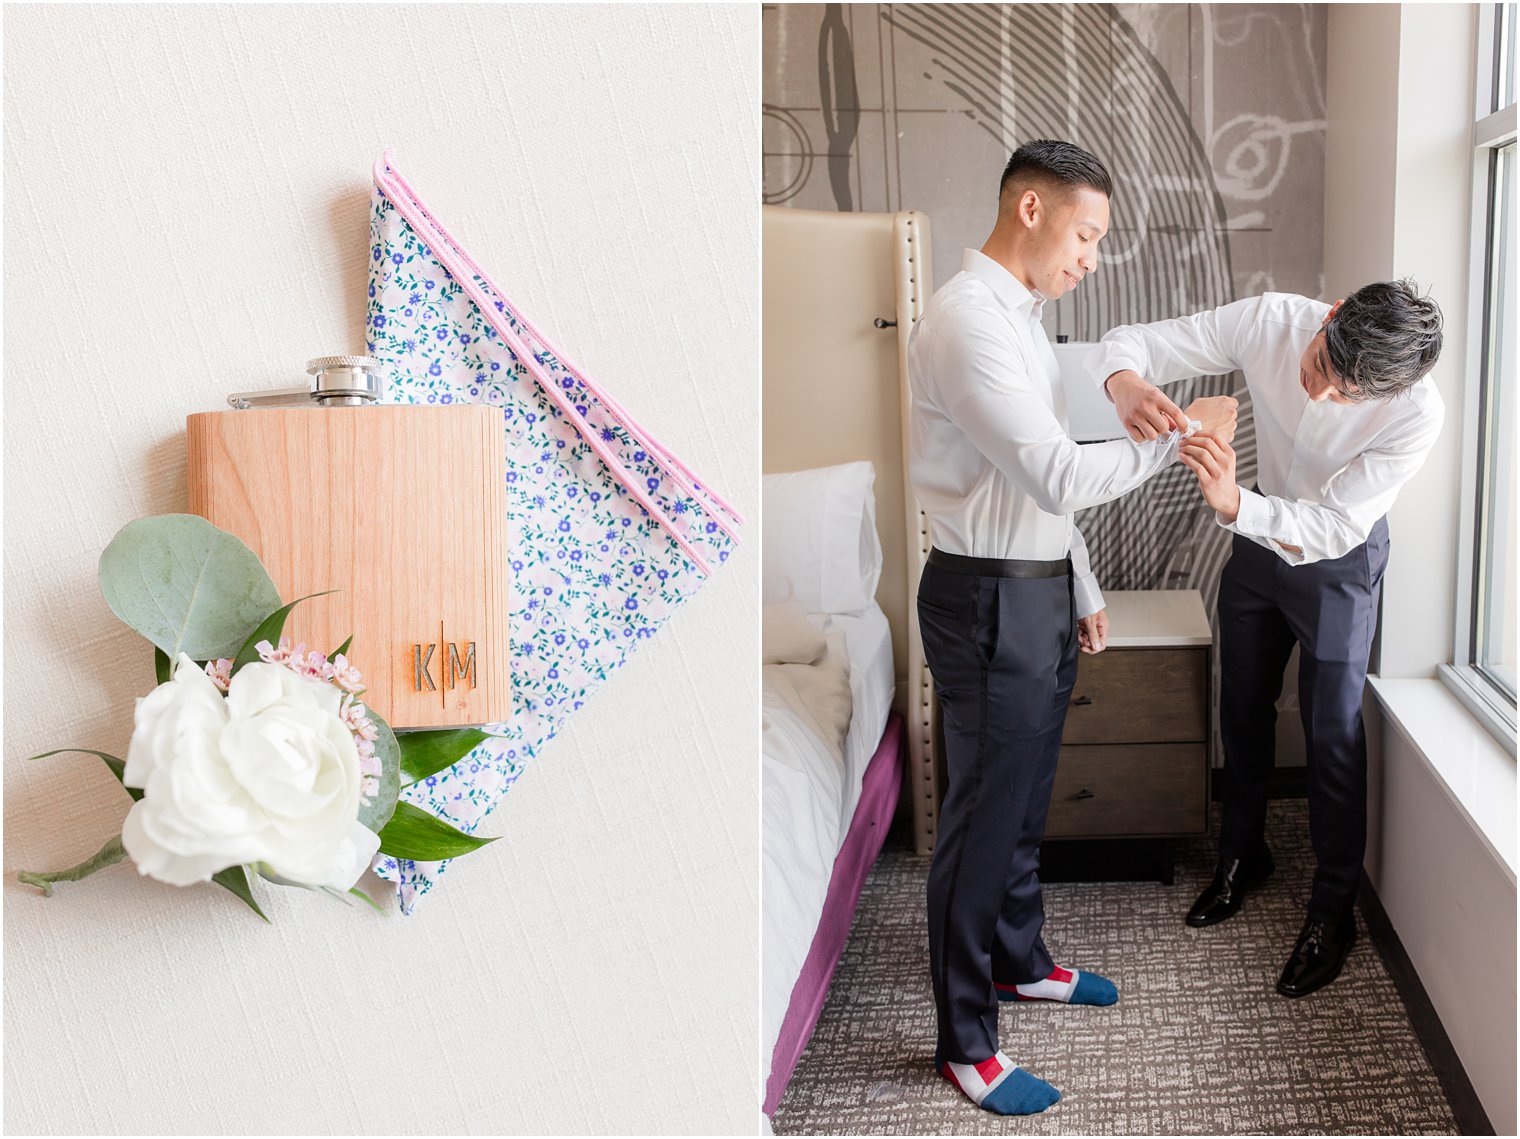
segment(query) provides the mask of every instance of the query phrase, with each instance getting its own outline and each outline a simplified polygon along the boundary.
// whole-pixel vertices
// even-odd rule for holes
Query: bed
[[[762,1068],[767,1074],[763,1110],[773,1114],[821,1010],[864,883],[898,807],[906,768],[933,770],[929,683],[910,603],[925,552],[926,526],[906,484],[903,456],[904,348],[928,293],[918,268],[929,264],[927,221],[919,213],[845,214],[764,207],[763,350],[764,589],[768,628],[773,605],[794,603],[848,662],[849,722],[842,745],[831,750],[808,715],[791,708],[768,679],[762,686]],[[937,793],[931,778],[908,791],[919,849],[937,812],[918,807],[920,797]]]

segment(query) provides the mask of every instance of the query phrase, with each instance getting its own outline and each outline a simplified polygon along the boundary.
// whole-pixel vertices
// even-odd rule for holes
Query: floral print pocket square
[[[477,403],[500,407],[504,443],[503,476],[508,490],[513,720],[487,727],[495,736],[452,767],[403,791],[403,797],[466,831],[474,830],[571,714],[730,556],[742,518],[550,343],[483,273],[408,187],[388,154],[375,165],[369,265],[367,351],[385,364],[386,402],[421,404]],[[380,856],[375,872],[396,883],[402,912],[409,913],[447,865]]]

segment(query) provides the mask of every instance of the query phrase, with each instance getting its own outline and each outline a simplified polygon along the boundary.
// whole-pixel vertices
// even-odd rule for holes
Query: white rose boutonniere
[[[283,605],[265,569],[245,544],[194,515],[166,515],[128,524],[101,557],[101,588],[115,615],[154,644],[158,687],[137,702],[127,759],[81,748],[104,761],[135,800],[118,835],[82,864],[57,872],[18,871],[18,878],[50,895],[55,882],[77,880],[130,856],[142,874],[178,887],[213,880],[265,917],[252,891],[253,878],[376,903],[354,885],[378,853],[420,861],[440,861],[474,851],[494,839],[474,838],[398,797],[402,788],[455,764],[490,737],[474,729],[395,732],[360,700],[364,681],[342,645],[330,658],[280,637],[295,602]]]
[[[182,653],[172,679],[139,700],[122,782],[145,792],[125,818],[122,845],[142,873],[177,886],[208,880],[218,871],[240,864],[266,863],[277,876],[299,883],[345,891],[357,882],[378,849],[379,837],[356,820],[364,777],[353,730],[341,715],[342,690],[274,663],[251,663],[232,678],[225,700],[211,677]]]

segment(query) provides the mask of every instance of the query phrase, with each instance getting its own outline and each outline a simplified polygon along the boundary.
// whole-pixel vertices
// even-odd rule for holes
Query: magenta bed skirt
[[[890,714],[884,732],[863,776],[862,793],[840,851],[836,857],[820,921],[790,999],[774,1050],[763,1109],[766,1115],[773,1114],[820,1015],[831,980],[846,941],[864,881],[883,844],[898,801],[902,778],[903,720],[896,712]]]

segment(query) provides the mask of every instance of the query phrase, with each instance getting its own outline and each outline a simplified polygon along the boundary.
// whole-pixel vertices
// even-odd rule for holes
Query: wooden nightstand
[[[1111,628],[1106,651],[1080,657],[1053,790],[1046,839],[1172,838],[1205,835],[1208,829],[1209,755],[1212,663],[1212,634],[1199,592],[1191,590],[1114,592],[1104,594]]]

